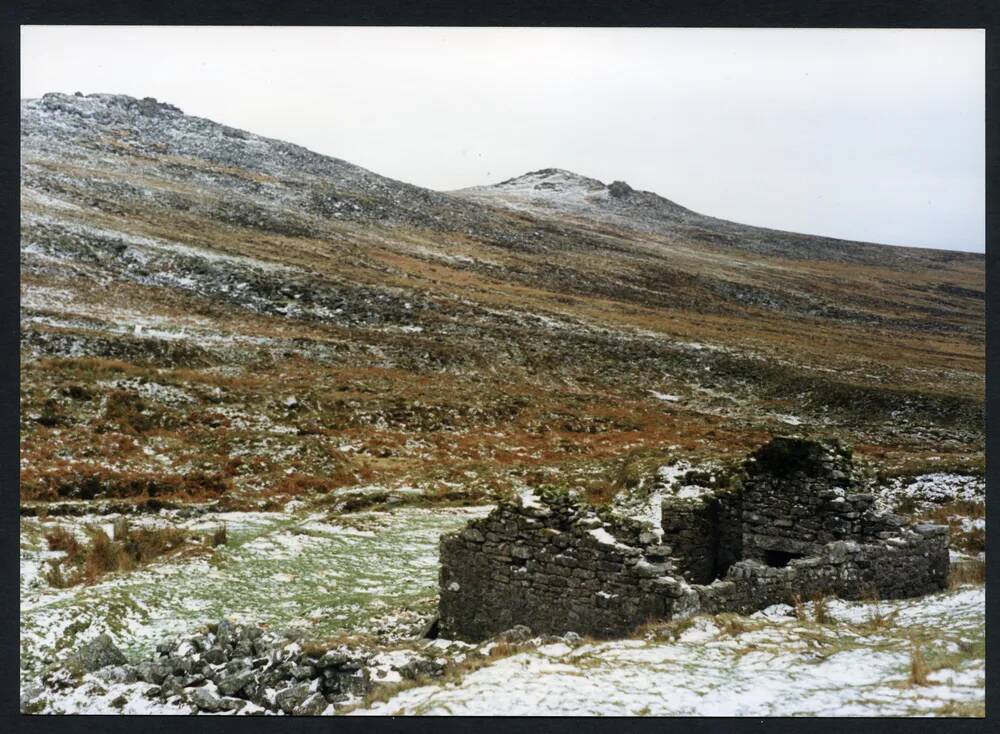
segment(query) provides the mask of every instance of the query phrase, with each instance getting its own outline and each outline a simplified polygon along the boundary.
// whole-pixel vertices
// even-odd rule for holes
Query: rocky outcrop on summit
[[[615,181],[608,186],[598,180],[557,168],[548,168],[527,173],[491,186],[478,186],[460,190],[452,193],[478,202],[504,206],[514,209],[599,218],[629,227],[650,228],[708,219],[654,193],[636,190],[623,181]]]
[[[635,190],[622,180],[606,185],[598,180],[559,168],[547,168],[521,175],[493,185],[469,187],[452,192],[458,197],[481,203],[550,216],[555,215],[578,221],[588,221],[659,234],[727,249],[772,256],[804,258],[825,261],[883,264],[930,259],[942,261],[967,260],[980,257],[971,253],[895,247],[787,232],[741,224],[697,213],[653,192]]]

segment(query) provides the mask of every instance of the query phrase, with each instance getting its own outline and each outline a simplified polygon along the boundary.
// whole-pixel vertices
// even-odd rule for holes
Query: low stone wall
[[[847,598],[916,596],[946,587],[949,562],[946,527],[929,525],[907,528],[898,517],[874,513],[871,495],[855,492],[849,454],[836,443],[817,444],[796,439],[776,439],[747,462],[744,489],[679,501],[674,497],[663,502],[661,528],[596,512],[565,494],[499,505],[494,512],[441,539],[439,635],[476,642],[521,624],[538,633],[561,634],[569,631],[603,637],[623,636],[648,620],[685,617],[700,611],[748,613],[770,605],[830,593]],[[794,459],[776,468],[773,460],[784,455]]]
[[[838,541],[827,545],[815,556],[790,561],[786,567],[771,567],[754,560],[740,561],[731,567],[725,578],[706,586],[695,586],[701,611],[708,613],[731,612],[746,614],[777,603],[789,603],[797,596],[803,600],[830,594],[849,599],[860,599],[875,596],[885,599],[917,596],[940,590],[946,586],[949,564],[946,531],[944,526],[925,525],[901,533],[889,544],[859,544],[852,541]]]
[[[673,573],[673,564],[666,559],[670,549],[659,544],[656,534],[644,534],[645,546],[628,545],[615,535],[628,538],[634,529],[606,524],[595,513],[568,500],[522,506],[503,504],[487,517],[470,522],[464,530],[441,538],[439,635],[448,638],[478,641],[523,623],[536,633],[563,633],[569,631],[607,637],[624,635],[643,621],[680,614],[698,598]]]

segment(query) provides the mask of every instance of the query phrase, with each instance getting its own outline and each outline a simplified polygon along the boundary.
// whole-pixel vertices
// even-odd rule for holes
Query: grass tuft
[[[801,622],[809,622],[809,617],[804,602],[800,594],[794,594],[791,599],[791,603],[794,609],[794,614],[797,620]]]
[[[862,634],[872,634],[878,632],[883,632],[894,626],[898,610],[894,610],[888,613],[884,613],[877,587],[873,585],[863,600],[872,605],[872,611],[867,620],[861,624],[851,625],[854,629]]]
[[[720,635],[724,635],[736,637],[746,632],[754,631],[760,629],[763,625],[756,621],[740,615],[732,613],[724,613],[715,615],[714,619],[715,623],[720,629]]]
[[[830,615],[828,603],[829,595],[822,593],[817,593],[813,598],[813,619],[815,623],[821,625],[830,623],[832,621]]]
[[[526,645],[504,641],[500,641],[491,646],[488,655],[491,660],[496,660],[506,658],[535,648],[531,645]]]
[[[928,682],[928,675],[930,671],[925,658],[921,649],[915,641],[911,639],[910,656],[910,671],[908,680],[909,686],[925,686]]]
[[[78,556],[80,549],[80,544],[76,537],[73,533],[62,526],[57,526],[43,533],[48,547],[52,551],[65,551],[69,557]]]
[[[688,629],[694,625],[696,617],[691,616],[667,621],[651,617],[643,624],[636,628],[630,636],[633,639],[667,640],[675,641]]]
[[[158,559],[184,552],[197,552],[208,548],[215,540],[218,529],[210,535],[196,534],[172,527],[156,528],[131,528],[123,518],[114,523],[113,538],[101,528],[92,526],[85,528],[89,542],[81,543],[65,528],[57,527],[47,531],[44,536],[51,550],[64,550],[67,556],[51,562],[45,578],[52,587],[61,588],[86,583],[93,583],[109,573],[129,571]]]
[[[51,561],[44,575],[45,579],[49,585],[55,588],[65,588],[70,584],[62,572],[61,567],[58,561]]]
[[[980,585],[986,583],[986,565],[985,560],[979,559],[965,559],[951,563],[948,578],[948,585],[950,589],[955,589],[961,586],[971,584]]]
[[[119,517],[114,520],[113,525],[113,539],[117,542],[123,542],[128,537],[129,531],[129,526],[127,518],[123,517]]]
[[[84,559],[83,574],[84,579],[91,582],[108,573],[123,570],[129,570],[135,566],[122,544],[114,542],[103,529],[91,527],[86,530],[91,540]]]

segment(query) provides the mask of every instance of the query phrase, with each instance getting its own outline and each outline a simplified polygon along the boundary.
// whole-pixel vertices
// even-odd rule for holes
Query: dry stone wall
[[[945,587],[949,568],[946,527],[933,525],[922,525],[899,533],[890,544],[860,544],[853,541],[836,541],[823,547],[816,555],[790,561],[786,567],[772,567],[753,560],[740,561],[730,568],[725,578],[706,586],[693,586],[699,597],[699,608],[706,613],[733,612],[747,614],[773,604],[789,602],[796,597],[808,599],[818,595],[833,594],[850,600],[875,596],[886,599],[916,596],[937,591]]]
[[[488,517],[470,522],[463,531],[443,537],[441,547],[439,634],[444,637],[478,641],[523,623],[536,633],[559,633],[574,631],[608,637],[626,634],[642,620],[675,616],[698,599],[674,574],[673,564],[666,557],[670,549],[661,545],[655,533],[635,533],[633,528],[608,525],[592,511],[566,498],[520,504],[502,504]],[[630,545],[613,534],[638,541],[641,534],[646,545]]]
[[[683,577],[690,583],[706,584],[723,575],[730,566],[742,557],[742,506],[740,492],[707,492],[699,496],[687,498],[668,498],[663,501],[661,514],[662,542],[672,549],[671,557],[675,560]]]
[[[743,554],[745,558],[768,562],[768,556],[789,558],[819,553],[825,544],[839,540],[860,540],[863,534],[862,517],[874,502],[871,495],[852,492],[856,484],[850,453],[837,442],[822,443],[782,437],[774,439],[753,454],[745,464],[747,476],[743,484],[744,523],[743,534]]]
[[[906,527],[898,517],[874,513],[871,496],[857,491],[850,453],[839,444],[778,437],[745,461],[742,488],[688,500],[664,499],[661,526],[618,518],[578,503],[570,494],[533,496],[501,504],[491,514],[441,539],[439,635],[476,642],[521,624],[538,633],[562,634],[570,631],[604,637],[622,636],[646,621],[728,611],[747,613],[777,603],[829,593],[852,599],[876,594],[883,598],[914,596],[945,588],[949,562],[946,527],[930,525]]]

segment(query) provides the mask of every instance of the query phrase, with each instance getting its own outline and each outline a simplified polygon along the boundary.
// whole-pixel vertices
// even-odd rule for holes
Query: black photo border
[[[1000,353],[998,295],[997,197],[1000,119],[997,107],[998,45],[994,43],[1000,6],[999,0],[675,0],[667,2],[612,0],[540,0],[528,1],[448,0],[421,3],[398,0],[352,0],[340,2],[312,0],[14,0],[0,7],[0,268],[0,458],[2,598],[1,669],[5,672],[0,695],[4,720],[18,732],[191,732],[195,731],[254,732],[409,732],[522,731],[583,734],[592,731],[662,732],[666,727],[690,731],[840,731],[855,725],[870,731],[994,731],[1000,710],[1000,692],[996,677],[996,636],[988,631],[997,618],[998,567],[987,565],[987,719],[836,719],[680,718],[660,719],[531,717],[346,718],[101,716],[25,716],[18,713],[19,668],[18,501],[19,434],[19,30],[21,25],[304,25],[667,27],[976,28],[986,29],[986,197],[987,335],[986,426],[1000,419],[998,384]],[[999,433],[987,431],[987,503],[1000,502],[997,490]],[[987,523],[988,546],[993,548],[998,535],[996,523]]]

